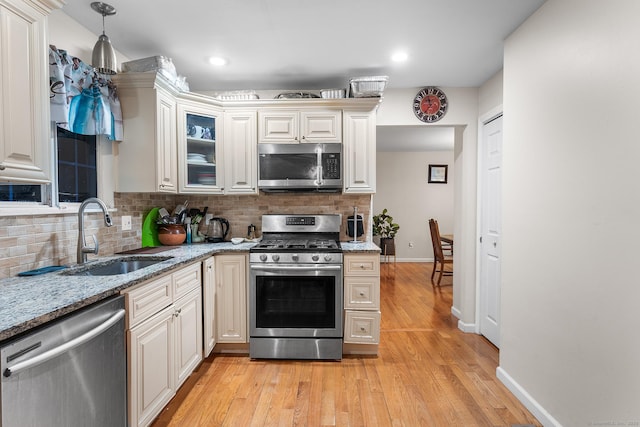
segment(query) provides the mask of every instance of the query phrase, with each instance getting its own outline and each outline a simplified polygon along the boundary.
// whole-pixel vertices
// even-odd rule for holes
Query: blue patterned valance
[[[66,51],[50,46],[49,51],[50,97],[51,118],[61,127],[75,133],[86,135],[106,135],[112,140],[122,141],[123,130],[122,125],[122,114],[115,86],[108,75],[99,73],[92,67],[84,63],[79,59],[68,55]]]

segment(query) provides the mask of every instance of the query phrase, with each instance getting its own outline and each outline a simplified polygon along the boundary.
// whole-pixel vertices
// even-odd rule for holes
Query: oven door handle
[[[296,271],[338,271],[342,270],[342,265],[307,265],[303,266],[299,265],[263,265],[250,265],[250,270],[263,271],[273,271],[277,270]]]

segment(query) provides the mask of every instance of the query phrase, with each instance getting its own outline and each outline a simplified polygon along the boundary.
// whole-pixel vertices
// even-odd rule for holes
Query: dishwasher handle
[[[91,330],[59,346],[32,358],[21,361],[12,366],[6,368],[2,375],[9,378],[11,375],[54,358],[96,337],[108,329],[122,319],[125,315],[125,309],[120,309],[113,315],[103,323]]]

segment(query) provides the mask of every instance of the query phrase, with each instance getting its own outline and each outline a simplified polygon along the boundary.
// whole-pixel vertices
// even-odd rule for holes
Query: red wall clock
[[[446,113],[448,105],[447,97],[443,91],[437,87],[430,86],[422,89],[418,92],[413,101],[413,109],[417,118],[426,123],[434,123],[441,119]]]

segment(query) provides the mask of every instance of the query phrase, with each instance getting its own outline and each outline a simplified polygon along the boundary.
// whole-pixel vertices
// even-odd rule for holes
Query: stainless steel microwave
[[[342,190],[343,183],[342,174],[342,144],[334,143],[321,144],[313,143],[287,144],[268,144],[260,143],[258,147],[258,183],[259,189],[268,192],[305,191],[332,192],[338,192]]]

